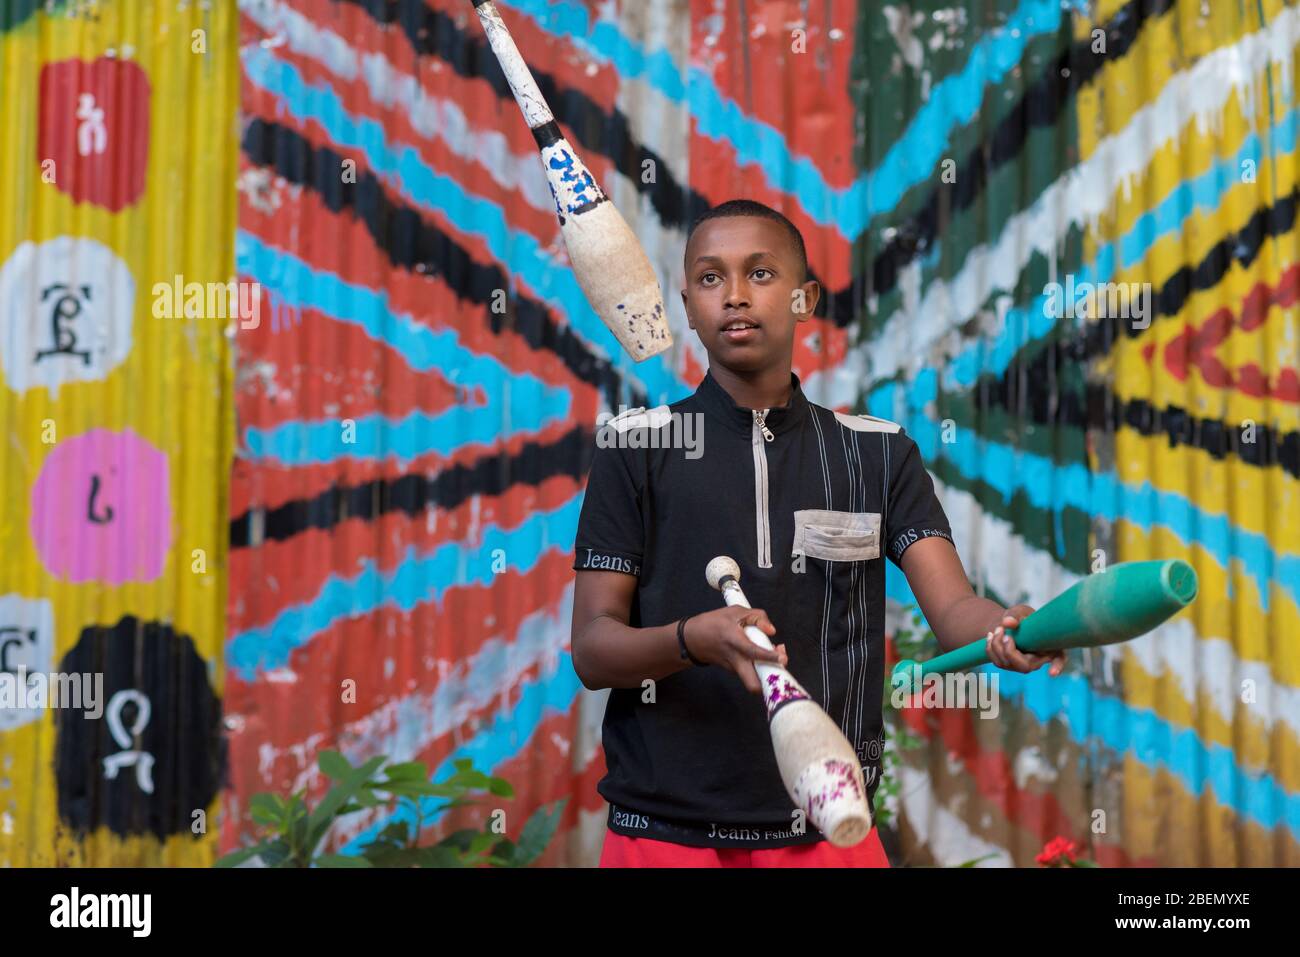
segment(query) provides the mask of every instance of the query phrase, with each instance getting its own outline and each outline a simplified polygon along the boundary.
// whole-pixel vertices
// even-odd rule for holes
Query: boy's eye
[[[756,274],[764,273],[770,276],[772,274],[771,270],[764,267],[759,267],[752,272],[757,278],[761,278]]]
[[[701,283],[708,285],[710,278],[719,278],[717,274],[712,272],[704,273],[700,278]]]

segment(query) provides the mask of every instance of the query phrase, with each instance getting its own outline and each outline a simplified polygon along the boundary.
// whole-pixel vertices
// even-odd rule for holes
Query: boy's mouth
[[[759,324],[747,315],[741,314],[732,314],[727,316],[721,331],[725,338],[732,340],[738,340],[749,338],[759,328]]]

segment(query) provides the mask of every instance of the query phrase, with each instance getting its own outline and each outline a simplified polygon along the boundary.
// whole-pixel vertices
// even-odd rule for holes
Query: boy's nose
[[[724,305],[729,308],[739,308],[748,307],[750,304],[746,289],[742,286],[738,284],[732,286],[728,289],[724,301]]]

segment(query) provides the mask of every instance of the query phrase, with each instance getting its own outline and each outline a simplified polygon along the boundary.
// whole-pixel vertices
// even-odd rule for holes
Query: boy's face
[[[682,295],[690,327],[696,331],[711,358],[734,372],[754,372],[791,365],[795,325],[811,316],[820,296],[818,282],[804,279],[792,240],[782,225],[771,220],[750,216],[732,216],[709,220],[697,227],[688,244],[685,256],[685,285]],[[745,331],[727,331],[727,327],[744,323],[751,327]]]

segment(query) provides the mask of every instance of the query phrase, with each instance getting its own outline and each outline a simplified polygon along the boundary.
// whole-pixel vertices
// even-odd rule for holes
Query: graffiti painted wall
[[[223,770],[220,710],[225,603],[226,489],[231,443],[228,322],[214,317],[199,289],[233,279],[235,91],[234,11],[164,3],[58,3],[0,1],[0,125],[6,172],[0,179],[0,565],[0,865],[205,865],[215,854],[215,814]],[[191,310],[159,289],[183,290],[195,283]]]
[[[1131,558],[1184,557],[1199,571],[1201,599],[1149,638],[1075,658],[1067,678],[1005,676],[1000,719],[985,722],[967,710],[906,715],[920,746],[902,752],[896,808],[907,860],[948,863],[979,856],[1028,866],[1048,838],[1070,836],[1104,864],[1294,864],[1300,861],[1298,421],[1295,61],[1300,11],[1276,1],[1243,6],[1184,0],[917,5],[519,0],[500,4],[562,126],[637,230],[670,293],[676,349],[633,368],[582,299],[564,253],[533,145],[468,4],[451,0],[270,0],[242,5],[239,273],[263,286],[265,323],[238,336],[227,707],[232,719],[230,822],[256,789],[320,786],[312,757],[322,747],[427,760],[442,776],[456,757],[472,757],[516,783],[515,819],[560,796],[571,800],[547,863],[592,863],[602,835],[600,697],[582,690],[569,662],[570,553],[597,412],[620,404],[671,401],[695,389],[707,363],[676,298],[685,226],[706,206],[742,194],[779,206],[804,230],[812,267],[828,293],[818,318],[800,326],[794,367],[819,403],[898,419],[921,444],[976,588],[1004,602],[1042,603],[1089,571]],[[909,621],[907,581],[889,568],[895,622]],[[374,815],[335,837],[350,847],[384,823]]]

